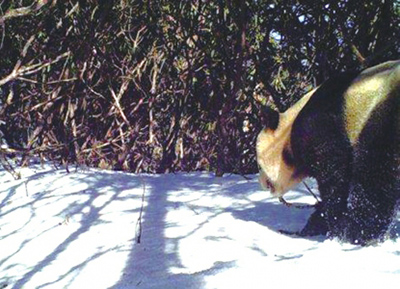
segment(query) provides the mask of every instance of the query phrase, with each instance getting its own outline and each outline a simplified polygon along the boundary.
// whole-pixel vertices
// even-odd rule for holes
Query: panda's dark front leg
[[[339,182],[334,186],[329,186],[319,185],[322,200],[316,207],[316,209],[310,217],[304,228],[302,229],[300,234],[305,236],[320,235],[327,235],[331,237],[336,237],[342,235],[346,223],[347,207],[347,196],[348,188],[347,184]]]
[[[299,233],[300,236],[309,236],[326,235],[328,232],[328,226],[325,218],[324,217],[324,205],[321,201],[315,205],[315,210],[311,215],[308,220],[306,225],[305,226]]]
[[[309,170],[312,176],[317,179],[321,198],[322,201],[311,216],[308,222],[302,231],[304,234],[318,231],[322,234],[327,234],[333,237],[341,235],[345,225],[345,221],[347,210],[347,202],[349,191],[349,187],[351,176],[351,151],[348,144],[338,136],[322,142],[321,138],[313,147],[314,151],[310,153],[308,158],[309,166]]]
[[[341,117],[333,113],[325,112],[322,110],[313,113],[306,117],[300,119],[294,126],[292,134],[292,146],[295,157],[299,162],[298,166],[317,180],[322,201],[310,218],[306,225],[302,231],[302,235],[314,235],[317,233],[326,234],[327,232],[332,236],[336,236],[340,234],[343,229],[343,219],[347,210],[347,200],[352,169],[352,147],[347,137],[343,126]]]
[[[323,191],[325,202],[323,213],[327,223],[328,229],[328,237],[341,237],[346,226],[348,210],[347,208],[348,190],[349,186],[347,180],[346,182],[322,191]]]

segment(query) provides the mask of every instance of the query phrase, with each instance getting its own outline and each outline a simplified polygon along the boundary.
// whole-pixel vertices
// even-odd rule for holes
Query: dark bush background
[[[261,127],[259,120],[260,110],[273,101],[282,112],[312,86],[320,83],[338,71],[363,68],[383,61],[400,58],[400,4],[397,0],[281,1],[225,1],[221,0],[155,1],[120,0],[108,1],[62,1],[58,0],[12,1],[1,0],[0,6],[0,138],[9,145],[1,150],[2,161],[13,156],[12,152],[23,155],[22,164],[34,155],[60,162],[136,172],[156,172],[208,170],[220,175],[224,173],[253,173],[257,171],[255,156],[255,139]]]

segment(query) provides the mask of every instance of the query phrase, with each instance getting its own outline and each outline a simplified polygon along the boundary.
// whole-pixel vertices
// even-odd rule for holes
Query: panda
[[[321,200],[305,226],[298,234],[302,236],[310,236],[322,234],[355,244],[365,245],[383,241],[394,222],[397,210],[397,203],[400,198],[400,60],[387,62],[358,72],[347,72],[338,74],[306,94],[290,108],[282,113],[269,109],[262,118],[264,127],[257,137],[256,150],[260,174],[259,181],[263,187],[269,189],[274,196],[281,197],[291,188],[307,177],[315,178],[318,184]]]

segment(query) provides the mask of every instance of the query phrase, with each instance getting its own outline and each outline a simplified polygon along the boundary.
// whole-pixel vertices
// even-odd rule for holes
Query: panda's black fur
[[[390,83],[391,87],[388,93],[373,109],[357,136],[357,141],[351,141],[346,123],[349,117],[346,113],[351,115],[352,106],[346,107],[345,100],[346,92],[360,74],[359,72],[342,73],[328,80],[318,88],[298,114],[293,123],[290,137],[291,165],[295,167],[302,175],[314,177],[317,181],[322,201],[310,218],[307,224],[300,234],[304,235],[327,234],[352,243],[365,245],[373,241],[382,240],[395,219],[397,203],[400,197],[400,62],[390,68],[397,74],[396,83]],[[360,94],[364,93],[361,88]]]

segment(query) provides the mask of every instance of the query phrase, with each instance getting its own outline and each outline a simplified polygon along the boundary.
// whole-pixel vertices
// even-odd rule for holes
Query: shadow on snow
[[[85,195],[85,200],[72,203],[54,214],[53,216],[82,215],[79,227],[60,243],[52,251],[33,266],[18,280],[10,280],[0,276],[0,286],[16,289],[24,287],[38,273],[48,266],[76,240],[93,227],[101,225],[105,222],[102,218],[102,210],[115,201],[127,201],[132,198],[142,199],[141,193],[128,195],[121,192],[136,188],[139,193],[145,183],[145,204],[142,224],[141,244],[136,243],[135,229],[140,207],[135,207],[130,210],[134,219],[126,229],[132,233],[129,255],[120,279],[112,288],[166,288],[172,277],[177,288],[202,288],[204,284],[204,277],[215,274],[234,266],[234,261],[224,262],[216,262],[208,269],[187,273],[171,273],[171,268],[184,268],[179,253],[179,242],[202,229],[210,220],[224,213],[229,213],[236,219],[248,222],[254,222],[276,232],[280,230],[297,231],[304,226],[313,209],[288,208],[276,201],[272,201],[265,192],[261,192],[257,180],[249,180],[236,176],[219,179],[214,178],[207,174],[196,173],[192,174],[145,176],[111,173],[91,170],[77,174],[58,171],[52,178],[52,184],[47,184],[44,191],[30,194],[30,183],[41,179],[46,180],[47,174],[54,174],[53,169],[46,172],[40,172],[4,190],[0,188],[0,219],[21,209],[30,209],[30,216],[20,228],[0,237],[0,241],[7,238],[29,224],[35,217],[35,206],[49,205],[74,194]],[[171,224],[166,223],[167,214],[175,208],[187,205],[184,201],[170,200],[169,196],[183,190],[190,192],[201,192],[198,198],[223,196],[238,201],[246,201],[247,205],[243,207],[239,205],[215,209],[212,202],[207,206],[194,205],[190,207],[196,214],[209,213],[207,220],[194,226],[186,233],[178,237],[166,237],[166,231]],[[42,288],[65,279],[71,279],[71,283],[81,269],[91,262],[112,250],[125,250],[117,244],[113,247],[97,252],[60,275],[37,288]],[[67,176],[77,182],[86,184],[85,191],[69,191],[68,187],[54,189],[53,183]],[[26,194],[32,197],[28,203],[8,209],[13,195],[24,186]],[[0,257],[0,267],[31,242],[32,238],[23,241],[17,250]],[[93,204],[105,189],[110,196],[101,206]],[[249,197],[253,193],[266,194],[261,201],[252,201]],[[211,235],[204,237],[214,241],[220,237]],[[399,235],[398,221],[392,230]],[[219,180],[220,186],[216,188],[212,180]],[[46,230],[52,230],[60,225],[56,223]],[[267,255],[261,248],[253,248],[260,253]],[[311,239],[323,242],[323,237]],[[307,193],[298,188],[299,195]],[[303,255],[296,255],[289,258],[299,258]],[[52,194],[55,190],[62,191],[57,194]],[[277,261],[286,260],[285,255]],[[13,264],[8,267],[19,265]]]

